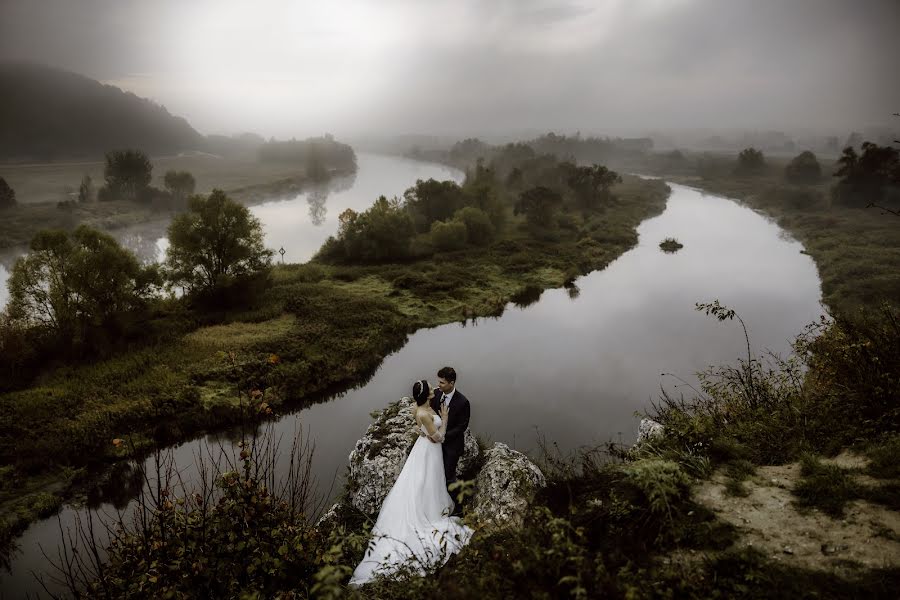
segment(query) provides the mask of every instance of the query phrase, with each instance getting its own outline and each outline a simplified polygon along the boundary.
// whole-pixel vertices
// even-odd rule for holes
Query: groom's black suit
[[[456,471],[458,462],[464,451],[464,435],[470,421],[470,405],[468,399],[456,388],[450,402],[447,427],[442,445],[442,450],[446,481],[448,485],[456,480]],[[436,394],[432,401],[432,407],[439,415],[443,396]]]

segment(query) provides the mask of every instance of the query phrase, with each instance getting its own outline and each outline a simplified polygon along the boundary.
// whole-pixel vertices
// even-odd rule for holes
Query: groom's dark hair
[[[452,367],[446,366],[437,371],[437,376],[444,379],[449,382],[455,383],[457,376],[455,369]]]

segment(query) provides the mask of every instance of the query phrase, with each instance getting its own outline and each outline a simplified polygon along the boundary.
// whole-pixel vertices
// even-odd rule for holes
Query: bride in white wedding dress
[[[441,443],[447,424],[446,405],[438,416],[430,406],[434,393],[424,379],[413,384],[413,395],[417,405],[414,411],[416,422],[422,433],[415,443],[396,481],[384,501],[372,531],[373,538],[363,559],[354,572],[349,583],[353,585],[362,585],[378,575],[389,575],[405,564],[424,574],[426,568],[444,564],[452,554],[458,552],[470,539],[473,531],[458,518],[449,516],[454,504],[446,488]]]

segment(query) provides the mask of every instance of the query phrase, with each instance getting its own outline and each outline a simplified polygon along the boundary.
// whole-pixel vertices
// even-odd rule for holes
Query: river
[[[577,290],[551,289],[527,307],[510,304],[502,316],[421,330],[412,335],[404,347],[386,358],[371,380],[306,409],[280,417],[273,426],[288,439],[298,430],[307,430],[316,447],[312,468],[322,495],[339,493],[349,452],[372,420],[369,413],[408,393],[414,379],[436,379],[435,370],[446,364],[456,367],[459,387],[472,402],[472,430],[489,440],[502,441],[523,451],[536,452],[540,436],[567,452],[584,445],[633,440],[639,419],[634,413],[649,410],[661,387],[690,396],[691,392],[677,378],[696,384],[695,373],[712,364],[733,363],[746,352],[743,333],[736,321],[720,323],[694,310],[694,303],[717,299],[737,311],[748,325],[753,351],[789,352],[791,339],[822,313],[820,281],[811,258],[773,222],[736,202],[674,183],[665,211],[639,225],[640,243],[604,269],[577,279]],[[258,217],[272,211],[278,223],[266,234],[271,245],[291,244],[287,260],[304,261],[318,245],[304,245],[309,237],[321,241],[336,228],[333,220],[346,206],[360,211],[380,194],[395,195],[435,168],[397,158],[373,157],[370,162],[362,158],[354,186],[328,195],[324,225],[311,225],[307,197],[253,208]],[[38,546],[53,554],[61,541],[56,517],[33,524],[19,540],[20,550],[12,559],[10,572],[0,574],[0,588],[16,596],[39,590],[29,573],[48,570]],[[194,477],[194,458],[210,446],[231,447],[233,437],[226,434],[187,441],[171,449],[184,478]],[[65,506],[59,515],[64,529],[89,511],[110,514],[115,505],[102,502],[92,507]],[[669,235],[680,240],[685,247],[673,255],[661,252],[657,244]],[[367,174],[367,165],[381,169],[379,176]],[[389,171],[402,180],[388,181],[383,174]],[[127,506],[127,494],[117,504]]]

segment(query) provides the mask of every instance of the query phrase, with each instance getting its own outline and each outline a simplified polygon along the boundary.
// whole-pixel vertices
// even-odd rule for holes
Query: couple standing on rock
[[[439,387],[432,389],[426,380],[415,381],[412,392],[415,401],[414,416],[420,434],[392,488],[385,499],[372,531],[373,539],[362,562],[358,565],[350,580],[350,585],[361,585],[381,574],[390,574],[405,564],[423,572],[426,567],[442,564],[469,541],[473,531],[460,521],[461,509],[449,494],[449,487],[456,479],[457,465],[464,449],[464,435],[470,420],[470,405],[468,400],[456,387],[456,371],[451,367],[444,367],[437,372]]]

